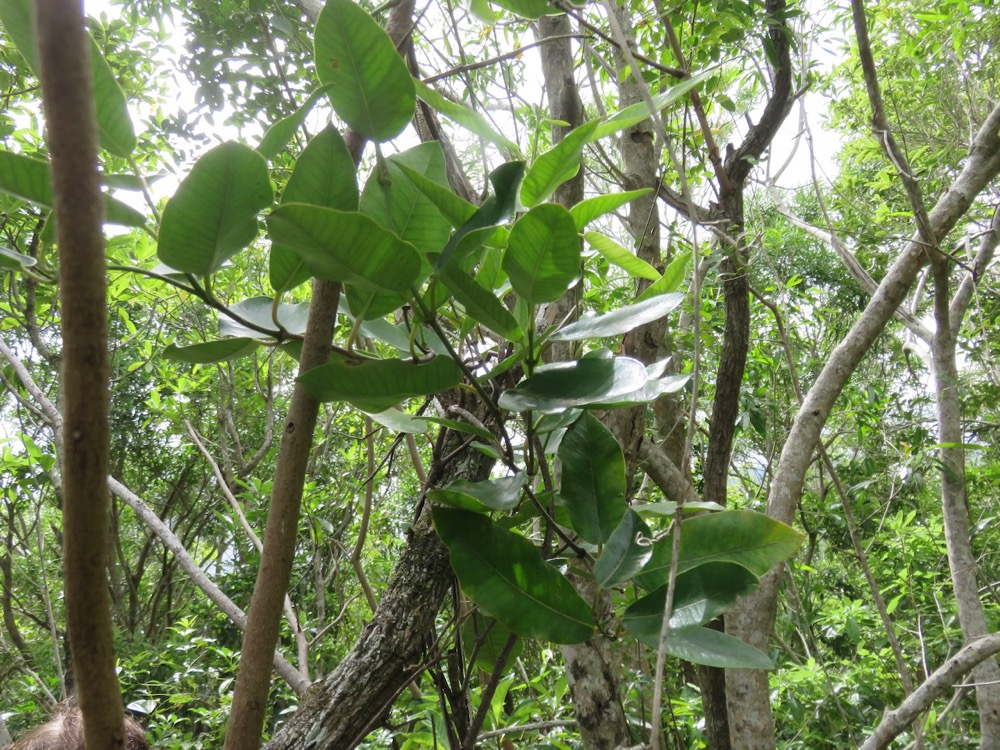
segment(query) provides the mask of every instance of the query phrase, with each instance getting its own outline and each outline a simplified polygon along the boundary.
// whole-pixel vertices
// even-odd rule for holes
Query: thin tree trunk
[[[943,517],[949,564],[959,619],[965,642],[970,643],[989,634],[979,593],[976,561],[971,542],[971,527],[965,477],[964,439],[956,358],[956,333],[950,319],[950,265],[945,258],[937,258],[934,262],[934,305],[936,327],[931,348],[937,410]],[[980,722],[980,747],[989,750],[1000,748],[1000,671],[995,656],[982,660],[973,670]]]
[[[109,367],[102,204],[97,165],[98,140],[90,75],[90,49],[80,0],[37,0],[35,17],[44,108],[52,167],[54,203],[59,253],[60,295],[63,335],[62,387],[63,403],[63,522],[66,616],[83,718],[85,742],[89,750],[111,750],[124,747],[124,713],[116,671],[107,565],[110,498],[105,483],[109,461]]]

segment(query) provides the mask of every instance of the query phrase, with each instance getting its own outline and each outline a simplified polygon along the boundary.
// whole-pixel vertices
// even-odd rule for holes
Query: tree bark
[[[806,473],[833,405],[860,361],[892,318],[927,259],[923,244],[916,233],[878,286],[865,309],[847,334],[834,350],[806,395],[783,447],[769,493],[767,513],[773,519],[790,524],[800,499]],[[939,243],[954,227],[975,199],[1000,172],[1000,110],[1000,106],[993,110],[977,133],[962,171],[929,214],[931,230]],[[731,715],[734,705],[746,706],[739,724],[732,729],[746,738],[745,750],[769,750],[774,747],[773,724],[771,720],[767,674],[759,670],[732,670],[727,685]],[[765,649],[773,626],[781,573],[780,569],[769,572],[762,580],[758,591],[742,600],[727,616],[727,631],[758,648]],[[759,714],[767,711],[766,720]]]
[[[52,168],[54,204],[59,254],[59,286],[63,331],[62,383],[64,440],[62,456],[64,554],[66,617],[82,713],[86,746],[91,750],[124,748],[124,713],[116,671],[107,565],[110,496],[105,485],[110,449],[109,407],[110,403],[102,197],[97,166],[98,141],[90,73],[90,47],[80,0],[37,0],[35,16],[44,109]]]

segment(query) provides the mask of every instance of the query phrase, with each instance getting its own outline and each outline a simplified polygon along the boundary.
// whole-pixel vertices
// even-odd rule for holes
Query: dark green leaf
[[[510,630],[494,618],[486,616],[477,611],[467,618],[462,627],[462,640],[465,654],[474,656],[474,663],[477,668],[487,673],[492,673],[511,635]],[[509,663],[523,651],[523,641],[518,641],[513,647],[507,657]]]
[[[504,392],[499,401],[501,407],[513,411],[559,412],[571,407],[585,406],[635,392],[644,386],[647,380],[646,368],[636,360],[621,357],[609,359],[587,357],[577,361],[556,363],[539,367],[532,376],[521,383],[515,389]]]
[[[626,485],[624,456],[621,447],[610,431],[592,414],[585,412],[565,433],[557,453],[562,463],[562,480],[560,494],[575,530],[581,538],[592,544],[607,543],[628,509],[625,500]]]
[[[371,16],[352,0],[327,0],[317,22],[315,32],[315,55],[317,75],[323,84],[331,84],[328,93],[334,110],[353,129],[365,137],[381,142],[395,137],[412,119],[416,102],[414,86],[406,65],[389,36]]]
[[[313,276],[324,280],[357,283],[371,290],[406,294],[420,274],[420,258],[413,246],[381,227],[369,217],[358,212],[340,211],[315,205],[294,203],[280,205],[266,218],[269,234],[274,242],[286,247],[300,257]]]
[[[622,335],[638,327],[659,319],[671,312],[684,301],[684,296],[680,294],[658,295],[652,299],[622,307],[600,316],[581,319],[569,325],[549,337],[553,340],[579,340]]]
[[[322,402],[346,401],[367,412],[380,412],[412,396],[430,395],[454,388],[461,381],[462,371],[450,358],[438,357],[421,364],[395,359],[366,361],[361,363],[336,362],[311,369],[298,378],[312,397]]]
[[[534,305],[555,301],[577,282],[581,276],[580,257],[580,242],[573,219],[567,210],[558,204],[546,204],[534,208],[518,220],[511,231],[503,261],[503,269],[508,274],[512,287],[526,300]]]
[[[163,210],[157,254],[161,261],[182,272],[204,276],[210,275],[227,260],[256,239],[258,231],[257,213],[271,204],[273,196],[266,162],[260,154],[244,145],[228,141],[216,147],[198,159],[190,173],[181,183]]]
[[[773,669],[774,665],[769,657],[757,649],[732,636],[704,627],[691,627],[670,632],[665,649],[668,654],[693,663],[728,669]],[[658,648],[658,637],[655,642],[651,637],[637,636],[638,640],[654,650]]]
[[[163,354],[166,358],[176,361],[194,364],[205,364],[231,360],[252,354],[261,345],[256,341],[249,338],[229,338],[181,347],[171,344],[164,349]]]
[[[735,510],[722,513],[709,514],[685,520],[681,528],[680,571],[686,571],[713,561],[724,561],[742,565],[760,578],[775,565],[793,556],[803,540],[801,535],[788,526],[773,520],[762,514],[747,510]]]
[[[522,536],[499,527],[484,515],[454,509],[436,508],[433,512],[435,527],[449,550],[452,565],[466,594],[486,612],[499,620],[513,632],[526,637],[542,638],[557,643],[580,643],[590,638],[595,631],[592,612],[566,578],[544,560],[535,546]]]
[[[432,502],[468,509],[474,509],[455,496],[461,496],[474,500],[485,509],[500,510],[510,510],[517,507],[521,499],[521,490],[528,478],[523,471],[512,476],[476,482],[464,480],[456,480],[443,488],[428,491],[427,496]]]
[[[652,535],[648,527],[635,511],[629,509],[606,543],[601,555],[595,563],[593,572],[595,579],[602,588],[610,588],[630,579],[639,572],[649,559],[652,553]]]
[[[518,341],[523,338],[523,333],[512,315],[498,298],[490,291],[479,285],[473,278],[457,267],[453,265],[442,269],[440,276],[457,302],[463,306],[470,318],[509,340]]]

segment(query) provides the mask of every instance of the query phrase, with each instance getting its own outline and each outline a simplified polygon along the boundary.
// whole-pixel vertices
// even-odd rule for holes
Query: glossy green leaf
[[[0,267],[17,270],[22,270],[36,265],[37,260],[32,257],[2,246],[0,246]]]
[[[0,191],[45,208],[51,209],[53,205],[50,163],[47,161],[20,154],[0,150]],[[142,213],[105,193],[103,197],[106,223],[135,227],[145,226],[145,218]]]
[[[586,145],[594,140],[594,135],[599,125],[599,121],[592,121],[578,127],[565,136],[557,145],[537,158],[528,170],[521,188],[521,202],[528,207],[536,206],[546,199],[561,185],[575,176],[580,169],[583,149]]]
[[[637,302],[642,302],[660,295],[675,293],[680,287],[686,275],[687,267],[691,260],[692,254],[690,250],[680,254],[671,261],[665,269],[663,275],[651,285],[637,298]]]
[[[732,510],[719,513],[707,514],[684,520],[681,529],[681,543],[679,571],[687,571],[712,562],[728,562],[743,566],[759,577],[763,576],[771,567],[791,557],[801,543],[801,535],[789,527],[762,514],[747,510]],[[664,581],[669,570],[670,558],[667,552],[658,548],[666,545],[667,539],[655,544],[653,558],[642,573],[644,586]]]
[[[524,173],[524,162],[514,161],[506,163],[492,171],[489,178],[494,189],[494,194],[486,198],[471,217],[455,231],[441,255],[436,265],[437,270],[442,268],[452,261],[460,259],[479,247],[491,234],[488,229],[509,219],[517,208],[517,195]]]
[[[675,515],[677,508],[676,503],[671,501],[662,501],[654,503],[646,503],[632,506],[635,511],[644,517],[650,516],[667,517]],[[683,512],[695,512],[706,511],[718,512],[725,511],[725,507],[713,502],[697,501],[689,501],[684,503]]]
[[[510,341],[520,341],[523,337],[523,333],[513,316],[493,292],[484,288],[470,276],[454,265],[442,269],[440,276],[457,302],[462,305],[470,318]]]
[[[500,406],[511,411],[525,411],[532,410],[544,413],[559,412],[571,407],[585,406],[635,392],[644,386],[647,380],[646,368],[636,360],[622,357],[605,359],[587,356],[581,360],[555,363],[538,367],[533,375],[519,384],[516,388],[503,393],[499,402]]]
[[[205,364],[231,360],[252,354],[260,345],[256,340],[249,338],[228,338],[223,340],[212,341],[181,347],[171,344],[164,349],[163,354],[166,358],[176,361],[194,364]]]
[[[273,241],[294,252],[305,264],[312,275],[323,280],[356,283],[369,289],[405,294],[420,275],[420,258],[413,246],[381,227],[371,218],[358,212],[342,211],[309,204],[292,203],[279,205],[267,218],[268,231]]]
[[[435,527],[449,550],[452,566],[465,593],[487,613],[495,617],[513,632],[526,637],[539,638],[562,644],[579,643],[588,640],[595,631],[592,612],[567,579],[541,557],[539,550],[528,540],[518,534],[501,528],[484,515],[446,508],[436,508],[433,512]]]
[[[326,87],[320,87],[311,93],[304,103],[293,113],[280,119],[268,128],[256,149],[263,157],[269,161],[273,160],[287,145],[304,122],[306,117],[326,91]]]
[[[635,278],[644,278],[655,282],[661,278],[661,274],[647,262],[638,257],[616,242],[596,232],[587,232],[584,236],[585,241],[599,252],[608,262],[624,270]]]
[[[558,204],[544,204],[533,209],[519,219],[511,231],[503,261],[503,269],[508,274],[512,287],[526,300],[534,305],[555,301],[577,282],[581,276],[580,257],[580,242],[573,219],[567,210]]]
[[[577,204],[570,209],[578,231],[582,231],[586,225],[600,217],[617,209],[636,199],[652,192],[651,188],[645,188],[640,190],[628,191],[619,193],[605,194],[586,199]]]
[[[629,509],[606,543],[601,555],[595,563],[593,572],[595,580],[602,588],[610,588],[630,579],[639,572],[649,559],[652,553],[652,535],[647,525],[635,511]]]
[[[288,303],[279,303],[276,309],[272,298],[260,296],[241,301],[229,306],[231,311],[249,322],[270,330],[278,332],[274,317],[287,334],[304,335],[307,323],[309,307],[307,302],[294,304]],[[220,313],[219,324],[219,334],[223,337],[243,337],[259,339],[267,338],[267,334],[252,329]]]
[[[624,456],[621,447],[611,432],[592,414],[586,412],[566,431],[559,448],[558,455],[562,463],[562,478],[560,494],[574,529],[582,539],[592,544],[607,543],[626,514],[627,506],[625,501],[626,485]]]
[[[774,669],[774,664],[766,654],[734,637],[705,627],[691,627],[670,632],[665,648],[666,652],[673,656],[693,663],[728,669]],[[658,648],[658,636],[655,641],[651,636],[637,636],[638,640],[654,650]]]
[[[424,363],[417,363],[395,359],[366,361],[361,363],[335,362],[311,369],[298,378],[312,397],[322,402],[346,401],[367,412],[383,411],[410,397],[434,394],[454,388],[462,379],[462,370],[448,357],[437,357]]]
[[[88,31],[91,60],[91,72],[96,120],[101,148],[117,156],[127,158],[135,149],[137,141],[124,94],[119,85],[109,64]],[[6,37],[11,40],[37,77],[39,70],[33,27],[33,15],[31,0],[0,0],[0,20],[3,24]]]
[[[315,57],[317,74],[322,84],[329,84],[328,94],[334,110],[353,130],[366,137],[380,142],[391,139],[401,132],[413,117],[416,102],[413,82],[406,65],[389,36],[371,16],[352,0],[328,0],[318,18],[315,30]]]
[[[260,154],[246,146],[233,142],[227,142],[215,147],[198,159],[188,176],[183,180],[163,210],[157,253],[161,261],[180,271],[202,276],[210,275],[227,260],[256,239],[258,232],[258,213],[271,204],[273,196],[266,162]]]
[[[590,338],[612,337],[624,334],[638,327],[660,319],[674,310],[683,302],[684,296],[680,294],[664,294],[645,301],[621,307],[599,316],[581,319],[568,325],[549,337],[553,340],[582,340]]]
[[[428,491],[427,496],[431,501],[442,505],[479,512],[485,512],[489,510],[512,510],[521,503],[521,490],[528,480],[525,472],[519,472],[511,476],[475,482],[464,480],[455,480],[443,488]]]
[[[473,109],[447,99],[431,87],[414,78],[417,96],[433,109],[488,142],[492,143],[502,150],[508,158],[521,158],[520,150],[517,144],[511,141],[495,130],[484,116]]]
[[[626,408],[650,403],[664,395],[678,392],[687,385],[691,378],[691,374],[672,374],[657,378],[651,378],[638,390],[603,400],[591,405],[595,408],[597,407],[609,409]]]
[[[281,196],[281,203],[306,203],[344,211],[357,211],[359,204],[359,193],[356,178],[355,164],[339,131],[331,125],[313,137],[296,160],[294,169]],[[308,280],[311,275],[302,258],[289,248],[275,241],[272,246],[269,258],[269,280],[274,290],[289,290]]]
[[[361,197],[360,210],[414,246],[425,258],[430,252],[440,253],[448,240],[453,226],[437,207],[403,172],[401,167],[405,166],[442,187],[448,185],[444,155],[438,142],[427,142],[384,160],[389,185],[382,184],[375,173],[368,179]]]
[[[678,575],[670,620],[671,631],[703,625],[732,608],[738,598],[754,591],[759,583],[758,578],[745,568],[735,564],[723,562],[715,562]],[[667,588],[665,583],[628,607],[623,615],[623,623],[626,629],[634,635],[647,637],[645,641],[655,643],[659,637],[662,624]]]
[[[685,520],[681,528],[680,571],[686,571],[714,561],[724,561],[742,565],[760,578],[775,565],[793,556],[801,544],[802,536],[789,526],[773,520],[762,514],[748,510],[735,510],[722,513],[709,514]]]

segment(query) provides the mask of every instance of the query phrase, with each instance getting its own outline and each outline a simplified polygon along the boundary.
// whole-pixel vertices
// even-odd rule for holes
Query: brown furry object
[[[82,716],[78,707],[61,711],[48,722],[31,731],[14,744],[9,750],[84,750],[84,740]],[[151,750],[143,730],[135,720],[125,717],[125,750]]]

